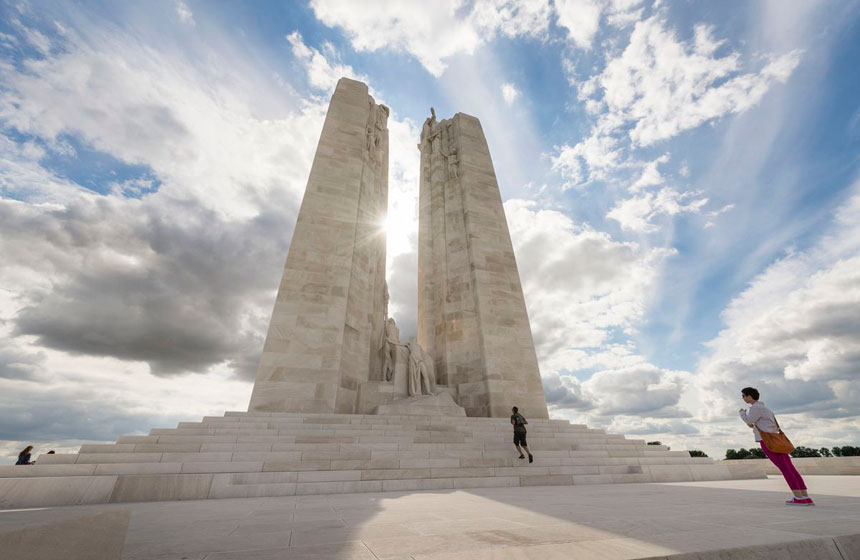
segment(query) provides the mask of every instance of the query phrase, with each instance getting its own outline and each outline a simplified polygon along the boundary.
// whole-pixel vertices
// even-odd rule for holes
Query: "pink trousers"
[[[784,477],[788,485],[791,490],[806,490],[807,488],[800,474],[794,466],[791,460],[791,455],[784,453],[774,453],[767,449],[763,440],[760,444],[763,451],[773,464],[777,467]]]

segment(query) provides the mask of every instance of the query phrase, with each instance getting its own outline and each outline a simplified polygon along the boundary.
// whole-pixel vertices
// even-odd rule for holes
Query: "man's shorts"
[[[527,447],[526,435],[526,431],[520,432],[515,431],[513,437],[513,443],[516,445]]]

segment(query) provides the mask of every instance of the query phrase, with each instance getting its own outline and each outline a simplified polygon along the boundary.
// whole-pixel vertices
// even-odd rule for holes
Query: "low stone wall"
[[[808,475],[860,475],[860,457],[830,457],[828,458],[793,458],[792,462],[801,474]],[[763,459],[747,459],[741,460],[724,461],[724,462],[733,463],[739,462],[755,464],[760,466],[766,474],[771,475],[780,474],[778,470],[769,460]]]

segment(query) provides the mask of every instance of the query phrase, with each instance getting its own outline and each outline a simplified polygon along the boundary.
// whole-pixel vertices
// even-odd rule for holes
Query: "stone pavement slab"
[[[4,560],[56,558],[228,560],[335,559],[399,560],[608,559],[659,558],[711,560],[783,558],[847,560],[860,557],[860,477],[807,476],[817,507],[795,508],[782,504],[789,494],[781,478],[691,483],[498,488],[409,492],[299,496],[40,508],[0,511],[0,549]],[[94,534],[103,545],[95,557],[91,541],[69,537],[74,534]],[[56,542],[66,543],[64,554],[57,556]]]

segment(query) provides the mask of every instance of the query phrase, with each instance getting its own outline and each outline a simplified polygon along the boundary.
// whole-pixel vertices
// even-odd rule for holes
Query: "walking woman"
[[[747,387],[742,390],[742,398],[746,403],[751,405],[749,410],[740,409],[739,414],[744,423],[753,428],[755,440],[760,443],[761,449],[770,460],[780,471],[788,484],[794,495],[792,499],[786,501],[786,505],[813,506],[814,502],[808,495],[806,486],[800,474],[794,466],[788,453],[776,453],[769,450],[761,434],[763,432],[769,434],[780,434],[780,429],[773,413],[763,402],[759,401],[760,394],[756,388]]]
[[[28,445],[18,456],[18,460],[15,465],[31,465],[35,462],[30,461],[31,455],[31,451],[35,448],[31,445]]]

